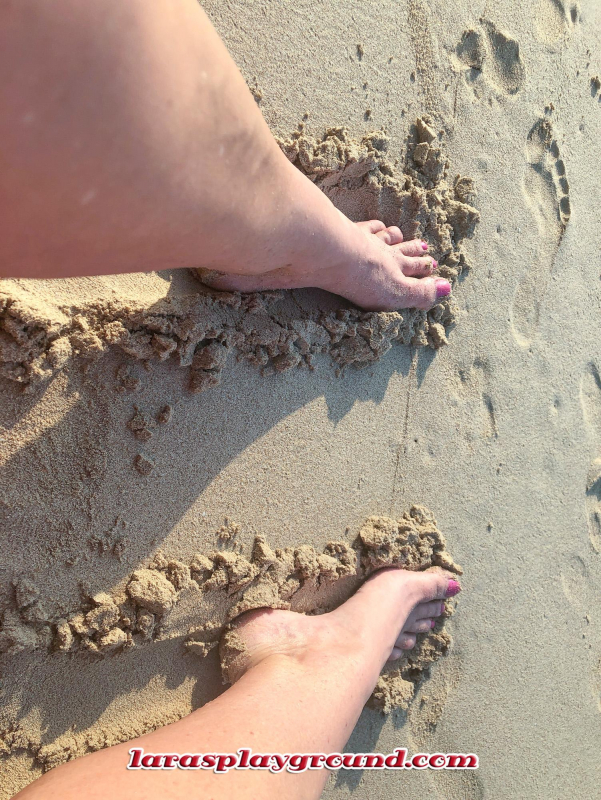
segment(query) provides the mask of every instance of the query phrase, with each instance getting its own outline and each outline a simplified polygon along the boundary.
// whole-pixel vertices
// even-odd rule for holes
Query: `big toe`
[[[406,277],[404,283],[405,293],[402,307],[409,308],[416,308],[424,310],[428,310],[443,298],[451,294],[451,285],[447,280],[440,278],[421,278]]]
[[[454,574],[438,567],[434,567],[416,574],[416,579],[420,582],[419,586],[420,592],[420,603],[429,603],[433,601],[440,601],[454,597],[461,591],[461,587]]]

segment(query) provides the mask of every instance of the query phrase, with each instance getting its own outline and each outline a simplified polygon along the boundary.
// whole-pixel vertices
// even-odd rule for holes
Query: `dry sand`
[[[477,752],[482,763],[478,773],[344,774],[331,778],[324,797],[425,798],[546,798],[599,796],[601,737],[601,416],[599,159],[601,155],[601,9],[594,0],[573,5],[556,0],[480,3],[413,0],[376,3],[205,3],[288,156],[354,219],[378,217],[428,239],[455,286],[453,300],[428,313],[365,314],[321,291],[241,296],[206,292],[191,272],[38,282],[0,281],[0,433],[2,548],[0,559],[0,797],[7,798],[51,765],[174,720],[223,691],[217,640],[235,611],[266,603],[317,613],[341,602],[376,564],[396,562],[418,569],[455,558],[465,570],[460,604],[398,669],[383,677],[350,740],[348,749]]]

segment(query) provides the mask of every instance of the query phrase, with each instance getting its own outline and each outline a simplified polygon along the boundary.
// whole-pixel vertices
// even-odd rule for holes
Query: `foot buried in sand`
[[[380,220],[353,223],[341,214],[349,227],[347,246],[340,252],[324,251],[322,261],[316,260],[310,266],[293,264],[258,275],[234,275],[199,269],[199,275],[205,284],[217,290],[246,292],[313,287],[324,289],[344,297],[362,308],[377,311],[390,311],[402,308],[417,308],[426,310],[451,293],[451,284],[446,279],[433,277],[438,266],[437,261],[427,254],[428,244],[420,238],[405,242],[401,230],[396,226],[387,226]]]
[[[333,611],[317,616],[309,616],[292,611],[263,608],[243,613],[234,622],[221,640],[220,653],[224,675],[233,684],[248,671],[269,657],[278,656],[301,661],[309,654],[337,653],[378,665],[378,670],[388,661],[396,660],[415,646],[418,634],[431,631],[445,610],[445,600],[458,594],[462,589],[452,574],[436,566],[420,573],[392,567],[381,569],[374,573],[350,599]]]

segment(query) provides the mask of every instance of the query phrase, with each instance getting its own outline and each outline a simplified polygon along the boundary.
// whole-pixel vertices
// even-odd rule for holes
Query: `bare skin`
[[[460,587],[451,574],[438,569],[417,573],[388,567],[373,574],[347,602],[328,614],[310,617],[287,611],[263,609],[243,614],[238,621],[238,632],[247,645],[248,655],[233,686],[215,700],[181,720],[135,740],[108,748],[53,769],[15,796],[20,800],[74,800],[82,796],[89,800],[145,800],[199,797],[245,800],[314,800],[320,796],[329,774],[328,770],[312,770],[299,774],[233,770],[221,776],[207,771],[126,771],[130,748],[140,747],[151,753],[235,753],[240,747],[249,747],[256,753],[321,753],[341,752],[387,660],[414,646],[417,633],[429,630],[441,612],[444,599],[457,593]]]
[[[313,183],[292,166],[280,150],[234,62],[196,0],[96,0],[91,4],[73,0],[8,0],[0,5],[0,73],[11,78],[0,82],[0,207],[0,276],[47,278],[195,267],[226,274],[204,276],[214,288],[249,290],[263,288],[316,286],[336,293],[367,309],[428,308],[451,291],[447,281],[431,276],[435,265],[421,241],[402,242],[400,231],[377,221],[355,224],[342,215]]]
[[[451,291],[448,282],[431,276],[436,266],[422,241],[403,242],[399,229],[374,221],[355,224],[345,217],[280,151],[231,57],[195,0],[96,0],[91,4],[73,0],[5,0],[0,6],[0,73],[11,78],[0,82],[0,277],[52,278],[195,267],[211,271],[204,279],[221,290],[319,286],[369,309],[428,308]],[[220,799],[318,798],[327,777],[326,771],[299,773],[230,772],[224,777],[205,772],[129,772],[124,769],[132,746],[155,752],[233,752],[246,745],[259,752],[330,752],[342,749],[388,657],[398,657],[439,614],[443,598],[453,593],[452,576],[439,570],[419,574],[388,568],[371,577],[348,602],[328,615],[313,617],[263,609],[240,620],[239,634],[247,640],[249,656],[236,683],[220,697],[180,721],[135,740],[108,748],[52,770],[18,794],[18,798],[141,800],[198,796]]]

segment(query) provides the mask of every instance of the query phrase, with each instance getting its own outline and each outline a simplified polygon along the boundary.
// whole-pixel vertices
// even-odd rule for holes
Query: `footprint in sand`
[[[592,438],[598,441],[601,436],[601,377],[595,363],[589,363],[580,382],[580,401],[585,422]],[[592,460],[588,473],[585,494],[585,500],[589,537],[592,548],[596,553],[601,554],[601,457],[597,457]]]
[[[537,238],[536,252],[526,274],[519,283],[514,294],[511,311],[511,327],[515,340],[522,346],[528,346],[537,333],[540,315],[540,303],[545,293],[546,286],[558,249],[571,215],[569,191],[565,165],[560,156],[558,145],[554,138],[551,122],[544,117],[537,121],[528,134],[526,149],[528,162],[522,192],[536,224]]]
[[[537,4],[533,4],[535,33],[540,42],[547,44],[553,44],[571,31],[571,26],[575,25],[580,15],[580,10],[577,3],[571,4],[568,12],[567,4],[559,0],[538,0]]]
[[[584,490],[584,499],[590,545],[595,554],[601,554],[601,376],[596,365],[592,362],[587,365],[580,382],[580,403],[587,432],[599,455],[593,459],[590,465]],[[583,554],[572,553],[563,560],[559,577],[563,594],[573,607],[582,611],[587,611],[596,604],[591,584],[592,568],[595,555],[591,554],[590,558]]]
[[[465,407],[465,419],[469,418],[469,426],[466,430],[466,436],[467,440],[482,439],[488,439],[493,440],[498,438],[497,416],[490,388],[493,383],[490,366],[487,360],[477,357],[472,363],[459,367],[458,371],[452,382],[450,389],[450,396],[453,402]]]
[[[466,82],[470,83],[478,95],[478,83],[485,79],[499,94],[514,95],[521,89],[525,78],[525,71],[520,52],[519,43],[501,31],[490,21],[483,18],[479,21],[483,30],[465,30],[456,49],[456,54],[460,62],[469,68],[463,72]]]
[[[586,496],[587,516],[588,522],[589,538],[592,546],[596,553],[601,553],[601,457],[593,460],[587,477]]]
[[[592,691],[594,700],[596,701],[599,712],[601,712],[601,660],[600,660],[595,671],[593,675],[593,682]]]
[[[560,583],[564,596],[573,607],[583,611],[589,609],[590,599],[590,572],[586,563],[579,555],[572,554],[564,558],[560,574]]]
[[[451,653],[444,661],[439,662],[428,682],[420,685],[414,701],[408,709],[407,716],[409,738],[408,745],[413,752],[434,752],[436,747],[435,736],[438,722],[445,712],[445,708],[449,697],[461,683],[463,671],[462,659],[456,653]],[[431,786],[439,791],[432,791],[435,797],[460,797],[464,800],[479,800],[484,797],[484,787],[477,771],[465,770],[441,771],[436,777],[436,784]]]

